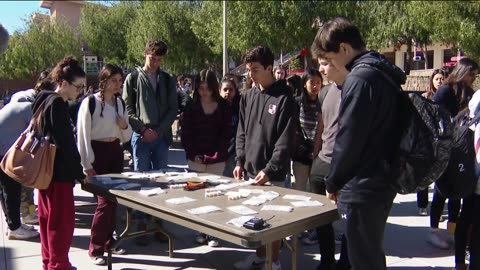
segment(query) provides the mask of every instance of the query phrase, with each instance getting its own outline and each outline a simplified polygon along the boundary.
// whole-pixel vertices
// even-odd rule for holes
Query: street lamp
[[[224,75],[229,72],[228,59],[228,41],[227,30],[228,32],[227,25],[227,1],[225,0],[223,2],[223,75]]]
[[[87,67],[87,60],[86,56],[87,50],[86,45],[83,45],[81,49],[82,50],[83,58],[83,67],[85,74],[86,77],[85,84],[83,92],[84,96],[88,88],[88,84]]]

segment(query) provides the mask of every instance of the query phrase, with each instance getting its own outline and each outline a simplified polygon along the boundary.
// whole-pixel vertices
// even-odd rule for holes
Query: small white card
[[[190,214],[198,215],[211,213],[213,212],[222,211],[222,209],[218,207],[213,205],[208,205],[210,206],[205,206],[191,209],[187,210]]]
[[[196,201],[195,199],[187,197],[180,197],[178,198],[172,198],[165,201],[166,202],[170,204],[172,204],[177,205],[191,202]]]
[[[283,199],[290,200],[304,201],[308,201],[312,198],[307,196],[301,195],[296,195],[288,194],[283,196]]]
[[[236,206],[228,207],[227,209],[235,213],[242,215],[251,215],[258,214],[258,212],[254,210],[242,205],[240,205]]]
[[[261,210],[264,211],[274,211],[287,212],[291,212],[293,211],[293,207],[284,205],[264,205]]]
[[[320,202],[315,200],[313,201],[296,201],[290,202],[293,206],[298,207],[313,207],[322,206],[324,205]]]

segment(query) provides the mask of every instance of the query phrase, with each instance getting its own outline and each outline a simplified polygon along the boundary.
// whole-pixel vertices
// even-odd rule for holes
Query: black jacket
[[[236,141],[236,162],[237,166],[242,166],[246,171],[247,177],[254,178],[261,170],[269,177],[270,181],[284,181],[286,176],[290,169],[290,154],[293,146],[294,126],[294,111],[295,103],[291,91],[286,84],[285,80],[281,80],[276,82],[262,92],[257,86],[247,91],[241,96],[239,120]]]
[[[338,121],[338,131],[332,159],[330,175],[326,181],[327,190],[329,193],[340,192],[340,201],[348,203],[360,203],[382,201],[395,196],[395,192],[391,186],[391,180],[386,178],[386,170],[383,162],[391,160],[394,147],[394,135],[397,131],[395,127],[395,119],[397,115],[397,101],[399,94],[400,85],[405,83],[406,77],[403,71],[389,62],[382,56],[375,52],[367,52],[358,56],[346,67],[351,71],[344,82],[342,89],[342,97]],[[384,72],[394,80],[399,86],[394,88],[377,70],[362,67],[362,65],[371,65]]]
[[[54,171],[52,179],[52,182],[73,182],[76,180],[83,180],[85,177],[80,161],[80,156],[76,146],[73,130],[73,125],[69,113],[68,103],[64,101],[62,97],[52,91],[42,91],[37,96],[32,106],[33,112],[35,112],[46,98],[52,95],[54,95],[47,100],[44,111],[44,118],[43,129],[44,133],[49,132],[51,137],[50,141],[56,145],[56,152],[54,164]]]

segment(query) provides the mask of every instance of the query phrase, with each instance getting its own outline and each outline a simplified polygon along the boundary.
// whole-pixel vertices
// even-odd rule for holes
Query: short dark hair
[[[258,62],[266,69],[269,65],[273,66],[274,62],[274,56],[270,48],[269,48],[265,46],[257,46],[249,50],[242,56],[242,60],[245,64],[249,63]]]
[[[325,24],[319,29],[311,47],[311,51],[314,58],[318,58],[322,56],[328,52],[332,52],[337,53],[339,50],[340,43],[347,43],[351,45],[354,49],[360,50],[365,48],[365,44],[358,28],[351,22],[347,19],[343,17],[336,17]]]
[[[163,56],[167,54],[168,48],[166,44],[166,43],[161,40],[153,40],[148,42],[147,43],[145,49],[145,53],[149,54],[153,54],[157,56]]]

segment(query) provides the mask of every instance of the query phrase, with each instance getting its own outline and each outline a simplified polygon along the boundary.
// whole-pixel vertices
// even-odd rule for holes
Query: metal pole
[[[228,50],[227,23],[227,1],[225,0],[223,2],[223,75],[224,75],[229,72],[228,61],[228,54],[227,50]]]

